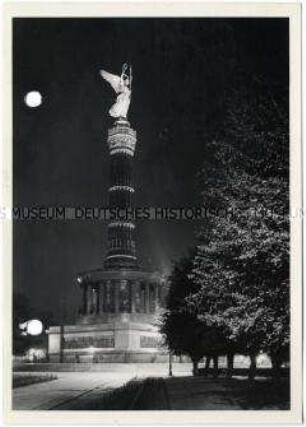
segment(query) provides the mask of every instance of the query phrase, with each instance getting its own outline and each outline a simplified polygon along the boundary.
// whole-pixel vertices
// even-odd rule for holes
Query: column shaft
[[[154,305],[154,310],[156,310],[157,309],[159,305],[158,290],[158,285],[156,282],[154,285],[154,291],[155,289],[154,296],[154,300],[155,298]]]
[[[145,311],[146,313],[150,313],[150,296],[149,283],[145,283]]]
[[[100,311],[100,286],[98,286],[96,291],[97,293],[97,300],[96,313],[99,313]]]
[[[87,312],[87,285],[83,285],[83,299],[82,314],[86,314]]]
[[[91,314],[92,300],[92,291],[90,286],[88,290],[87,288],[87,314]]]
[[[114,296],[115,302],[114,300],[115,306],[115,313],[119,313],[119,291],[118,286],[119,288],[119,282],[115,281],[114,280],[113,286],[115,287],[114,290]]]
[[[135,302],[135,298],[137,282],[131,281],[131,313],[135,313],[136,311]]]

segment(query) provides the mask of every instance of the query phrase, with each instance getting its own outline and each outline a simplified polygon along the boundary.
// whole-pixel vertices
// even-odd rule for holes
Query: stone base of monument
[[[102,315],[100,320],[97,316],[83,318],[81,323],[74,325],[51,326],[48,331],[48,358],[51,363],[61,362],[66,363],[149,363],[162,362],[166,361],[168,356],[166,351],[161,347],[161,337],[156,327],[148,323],[139,323],[133,320],[133,314],[128,314],[114,315],[108,314],[106,320]],[[96,323],[92,323],[93,319]]]
[[[167,357],[166,352],[161,345],[161,337],[154,322],[160,299],[161,282],[159,273],[118,267],[118,269],[98,269],[80,273],[77,277],[76,282],[82,291],[82,303],[79,311],[80,315],[76,323],[72,325],[51,326],[47,332],[48,336],[48,357],[50,362],[73,363],[132,363],[165,361]]]

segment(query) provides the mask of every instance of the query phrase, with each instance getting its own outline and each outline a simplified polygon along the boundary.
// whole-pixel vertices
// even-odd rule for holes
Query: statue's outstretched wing
[[[100,73],[103,78],[104,79],[110,84],[117,94],[118,93],[121,91],[121,89],[120,91],[121,85],[121,80],[119,76],[111,74],[106,71],[102,70],[100,70]]]

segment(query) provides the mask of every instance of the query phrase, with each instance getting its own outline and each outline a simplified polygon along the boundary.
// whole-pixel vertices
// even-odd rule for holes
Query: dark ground
[[[72,409],[77,410],[286,410],[290,410],[289,381],[286,377],[276,381],[265,379],[250,381],[246,379],[217,379],[198,377],[175,377],[171,378],[150,378],[143,380],[135,379],[97,400],[84,401],[79,408],[75,401],[72,408],[66,405],[56,408],[62,410]]]

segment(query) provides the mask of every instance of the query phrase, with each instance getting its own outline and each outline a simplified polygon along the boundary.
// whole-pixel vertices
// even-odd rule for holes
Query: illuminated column
[[[125,217],[125,212],[132,207],[132,198],[134,191],[132,183],[132,169],[133,159],[136,143],[136,133],[130,126],[129,122],[125,120],[117,120],[112,128],[108,131],[108,145],[111,158],[111,172],[109,192],[109,206],[112,208],[119,208],[122,213],[123,219],[117,219],[108,225],[108,250],[105,262],[105,268],[113,269],[120,268],[136,268],[137,262],[135,246],[134,231],[135,226],[132,221]]]

